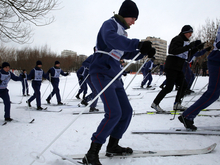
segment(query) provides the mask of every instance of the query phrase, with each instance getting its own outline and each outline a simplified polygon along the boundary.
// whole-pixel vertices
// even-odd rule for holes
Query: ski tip
[[[212,152],[215,148],[217,145],[217,143],[212,144],[211,146],[207,147],[207,150],[210,152]]]

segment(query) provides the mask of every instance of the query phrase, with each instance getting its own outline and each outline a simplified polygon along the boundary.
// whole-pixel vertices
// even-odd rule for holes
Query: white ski
[[[150,151],[144,151],[134,150],[133,154],[125,155],[121,156],[117,156],[108,157],[104,155],[107,153],[99,153],[99,159],[110,159],[119,158],[117,159],[126,158],[135,158],[146,157],[163,156],[184,156],[191,155],[206,154],[212,152],[215,148],[217,144],[215,143],[207,147],[199,149],[191,149],[173,150],[168,150]],[[62,159],[67,160],[75,164],[78,164],[81,163],[75,160],[82,160],[82,159],[85,155],[85,154],[67,155],[63,155],[57,152],[53,151],[50,151],[54,154],[61,157]]]
[[[184,128],[182,129],[169,129],[165,130],[167,129],[161,130],[142,130],[132,131],[132,134],[184,134],[199,135],[213,135],[220,136],[220,131],[216,131],[202,130],[198,130],[194,131],[188,130]]]

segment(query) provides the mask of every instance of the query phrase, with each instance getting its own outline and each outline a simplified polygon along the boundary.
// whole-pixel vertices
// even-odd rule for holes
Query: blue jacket
[[[158,66],[152,63],[154,62],[151,60],[147,62],[146,62],[143,68],[142,69],[142,73],[145,74],[149,73],[149,71],[151,71],[153,67],[154,67]]]
[[[34,83],[40,85],[42,81],[42,77],[45,77],[43,78],[48,79],[48,74],[45,74],[43,70],[40,68],[36,67],[34,68],[30,71],[30,72],[28,76],[28,80],[29,80],[33,79],[32,83]]]
[[[220,25],[219,27],[215,41],[213,45],[214,47],[213,51],[209,54],[208,58],[209,64],[217,66],[220,66]]]
[[[67,76],[68,74],[69,73],[64,73],[62,69],[55,67],[53,67],[49,69],[46,75],[48,75],[49,80],[50,78],[49,77],[49,73],[51,77],[51,82],[54,83],[58,83],[59,82],[59,78],[60,74],[64,76]]]
[[[139,41],[138,39],[128,39],[127,37],[127,33],[124,31],[128,28],[127,27],[115,17],[112,17],[112,18],[104,22],[102,26],[99,31],[97,38],[96,51],[92,60],[89,71],[90,75],[98,73],[104,74],[108,76],[113,78],[114,77],[121,71],[120,63],[119,61],[121,58],[126,59],[131,59],[136,56],[139,52],[138,50],[137,52]],[[143,55],[140,55],[137,60],[143,58]]]
[[[0,79],[2,82],[0,84],[0,93],[2,89],[6,89],[8,84],[10,80],[11,79],[15,81],[22,81],[23,78],[20,76],[19,77],[15,76],[12,72],[8,71],[10,72],[5,72],[2,68],[0,71]]]

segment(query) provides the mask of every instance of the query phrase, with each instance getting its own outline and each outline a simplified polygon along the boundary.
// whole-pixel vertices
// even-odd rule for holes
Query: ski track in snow
[[[34,159],[30,156],[41,153],[51,142],[77,115],[72,115],[73,112],[79,112],[86,107],[76,107],[80,101],[75,100],[67,103],[69,106],[63,106],[63,111],[59,113],[53,113],[33,111],[28,111],[19,107],[26,106],[26,96],[22,99],[21,92],[21,83],[11,80],[8,86],[10,97],[12,102],[19,102],[22,100],[22,104],[11,104],[11,117],[21,122],[8,123],[4,126],[0,126],[0,149],[1,147],[0,162],[1,165],[29,165]],[[120,142],[121,146],[128,146],[136,150],[172,150],[202,148],[217,142],[217,147],[211,154],[176,157],[155,157],[139,158],[117,159],[113,160],[109,159],[101,160],[103,165],[143,165],[147,164],[154,165],[163,165],[167,164],[172,165],[184,165],[188,164],[197,165],[205,165],[209,164],[216,165],[220,163],[220,140],[219,136],[183,135],[163,135],[155,134],[141,135],[131,134],[131,130],[139,130],[166,129],[172,127],[182,127],[183,125],[178,121],[177,116],[174,121],[169,119],[174,116],[159,114],[155,115],[141,115],[133,116],[129,127]],[[92,134],[96,129],[102,119],[104,114],[92,114],[90,115],[82,115],[72,125],[48,150],[43,153],[45,160],[41,163],[37,161],[33,164],[56,165],[71,165],[71,163],[61,159],[57,156],[50,153],[50,149],[63,154],[77,154],[86,153],[90,145],[90,139]],[[127,91],[128,94],[136,94],[141,93],[142,99],[131,99],[130,102],[134,110],[138,112],[152,111],[150,105],[158,93],[147,90],[135,90],[131,88],[134,86],[139,86],[142,79],[142,75],[138,75],[129,87]],[[195,120],[195,126],[203,126],[220,125],[220,121],[218,117],[197,117]],[[46,106],[46,99],[52,89],[51,85],[46,91],[49,81],[44,81],[41,86],[41,96],[45,93],[42,99],[42,107],[48,107],[48,109],[57,110],[62,109],[62,106]],[[75,72],[70,75],[68,75],[63,101],[78,81]],[[164,110],[172,110],[173,104],[175,98],[165,98],[160,105]],[[208,81],[208,77],[199,77],[194,89],[201,89]],[[153,75],[153,80],[152,84],[157,81],[156,90],[160,91],[159,85],[164,81],[165,76],[160,77],[157,75]],[[66,77],[60,77],[60,92],[62,98]],[[1,101],[0,123],[4,123],[4,106]],[[134,75],[128,75],[124,83],[125,88]],[[208,108],[219,108],[220,101],[217,101]],[[220,111],[210,111],[208,112],[201,112],[205,114],[220,114]],[[103,105],[99,100],[97,108],[103,111]],[[68,100],[72,98],[78,87],[78,85],[69,96]],[[183,106],[186,101],[191,99],[193,96],[184,97]],[[107,143],[105,143],[100,151],[105,151]],[[56,97],[54,96],[51,101],[54,104],[56,104]],[[33,94],[33,89],[29,83],[30,94]],[[36,101],[31,102],[32,107],[36,107]],[[176,94],[176,90],[167,95],[167,96]],[[36,119],[32,124],[28,123],[33,119]],[[190,106],[194,102],[189,102]],[[198,99],[199,97],[194,98]]]

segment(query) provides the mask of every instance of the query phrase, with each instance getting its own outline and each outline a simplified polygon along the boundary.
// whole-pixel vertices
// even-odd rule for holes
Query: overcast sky
[[[12,46],[18,48],[22,48],[26,46],[35,47],[39,47],[47,45],[52,51],[60,55],[62,50],[66,49],[75,51],[78,54],[83,54],[88,55],[92,54],[96,41],[97,34],[103,22],[111,17],[114,11],[117,13],[123,1],[124,0],[62,0],[60,6],[61,10],[55,10],[50,13],[56,17],[56,21],[49,25],[42,27],[33,27],[34,31],[34,34],[32,38],[33,42],[31,44],[21,45],[15,44],[11,42],[3,45],[8,46]],[[206,23],[207,18],[214,20],[217,18],[220,19],[220,0],[140,0],[134,0],[139,9],[139,15],[138,19],[135,23],[129,30],[127,30],[129,38],[143,39],[149,36],[160,38],[166,40],[169,45],[172,38],[179,33],[183,25],[190,24],[195,30]]]

